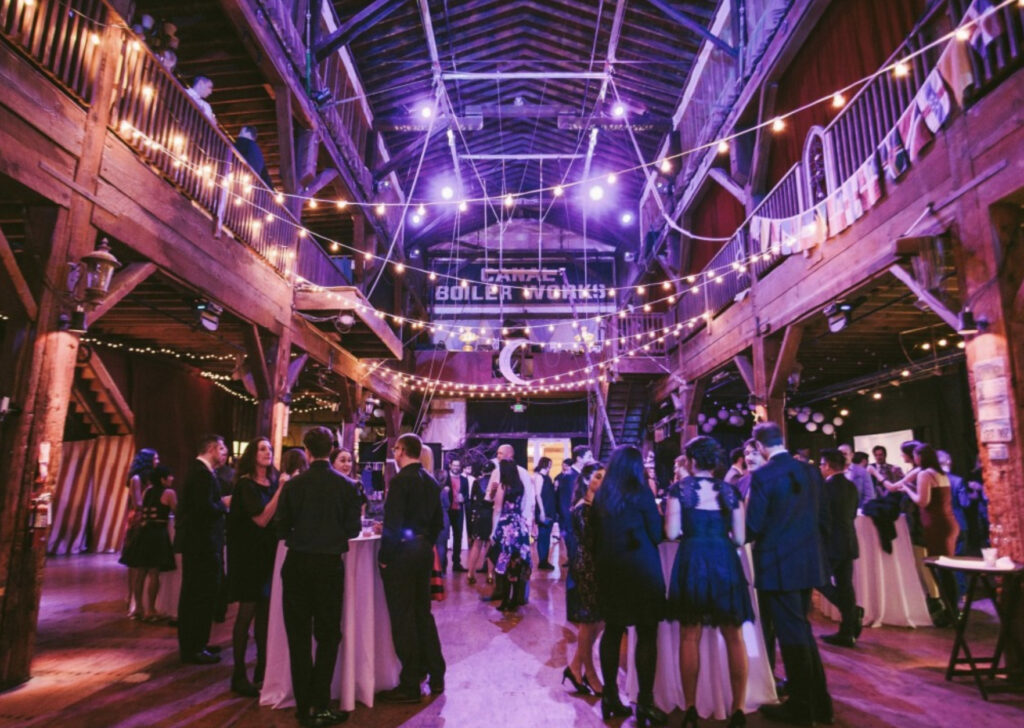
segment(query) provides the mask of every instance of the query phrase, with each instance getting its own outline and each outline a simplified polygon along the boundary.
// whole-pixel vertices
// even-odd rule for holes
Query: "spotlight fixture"
[[[593,185],[589,191],[589,196],[592,201],[600,201],[604,196],[604,188],[599,185]]]
[[[421,203],[416,209],[416,213],[422,217],[426,215],[426,210],[425,205]]]
[[[451,200],[454,195],[454,191],[452,187],[445,185],[441,191],[441,195],[444,200]]]
[[[223,307],[218,304],[207,299],[195,299],[194,306],[198,316],[198,322],[205,330],[213,332],[219,328],[219,321],[220,317],[223,312]]]
[[[963,336],[975,335],[983,331],[988,328],[988,321],[983,317],[975,317],[974,313],[969,308],[965,308],[959,315],[959,320],[957,329],[957,333]]]
[[[422,217],[418,214],[413,214],[411,217],[411,222],[415,225],[419,225],[422,221]]]
[[[632,223],[634,218],[632,212],[624,212],[621,216],[620,220],[623,225],[628,225]]]
[[[621,103],[616,103],[612,108],[611,113],[613,117],[620,118],[624,116],[626,112],[625,106]]]
[[[837,333],[843,330],[849,324],[852,307],[850,303],[843,301],[837,301],[825,307],[822,312],[827,318],[830,333]]]
[[[311,99],[317,107],[322,107],[328,103],[332,97],[331,89],[326,88],[325,88],[310,92],[310,97]]]

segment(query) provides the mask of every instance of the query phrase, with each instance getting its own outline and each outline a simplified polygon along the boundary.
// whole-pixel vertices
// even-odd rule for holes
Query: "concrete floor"
[[[240,698],[229,692],[230,660],[212,667],[181,666],[177,660],[174,628],[131,622],[124,617],[125,574],[114,556],[77,556],[51,559],[47,567],[32,680],[0,696],[0,725],[94,727],[177,726],[296,726],[292,712],[257,707],[256,700]],[[576,698],[557,682],[575,642],[574,629],[564,623],[564,580],[538,572],[532,581],[532,603],[510,618],[478,600],[486,585],[468,586],[463,578],[448,577],[449,599],[434,608],[448,665],[447,694],[415,706],[358,707],[346,726],[440,728],[567,726],[601,726],[598,700]],[[883,628],[865,631],[856,651],[821,647],[837,712],[837,726],[968,727],[1024,726],[1024,689],[1001,690],[987,704],[967,680],[945,683],[943,675],[953,636],[952,630]],[[982,613],[975,630],[977,651],[985,654],[994,634],[990,619]],[[214,641],[230,650],[231,611],[227,624],[215,625]],[[820,619],[815,626],[819,633],[834,631],[834,626]],[[754,728],[771,724],[751,714],[748,724]],[[679,726],[681,712],[672,714],[670,725]],[[700,725],[724,725],[703,720]]]

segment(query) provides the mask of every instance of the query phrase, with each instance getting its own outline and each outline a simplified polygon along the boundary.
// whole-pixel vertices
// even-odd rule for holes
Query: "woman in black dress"
[[[494,507],[499,514],[493,542],[488,557],[494,564],[495,571],[498,575],[493,598],[500,596],[502,600],[498,607],[501,611],[513,611],[518,607],[526,604],[526,586],[532,571],[532,554],[529,531],[522,509],[522,503],[526,487],[519,475],[518,468],[513,461],[503,460],[499,462],[499,478],[493,492]]]
[[[132,551],[135,547],[142,523],[142,506],[143,494],[150,482],[150,474],[159,463],[158,452],[152,449],[144,448],[138,451],[129,467],[129,480],[127,484],[129,501],[127,510],[126,527],[119,563],[128,566],[128,618],[138,620],[143,618],[142,597],[145,576],[142,568],[130,566],[129,561],[133,560]]]
[[[273,450],[269,439],[257,438],[248,444],[238,464],[235,488],[227,521],[228,539],[228,580],[230,601],[240,602],[233,630],[234,671],[231,680],[231,688],[234,692],[251,697],[258,696],[266,665],[266,649],[271,581],[278,540],[271,523],[275,514],[280,493],[277,470],[273,467]],[[249,682],[246,672],[245,661],[249,630],[254,621],[257,659],[253,682]]]
[[[628,626],[635,625],[637,638],[635,660],[639,686],[636,713],[637,725],[664,725],[668,717],[652,702],[657,655],[657,625],[665,613],[665,584],[657,545],[662,539],[662,522],[654,496],[648,485],[642,455],[636,447],[625,445],[613,450],[602,485],[595,499],[592,514],[596,539],[596,568],[598,605],[606,624],[599,648],[604,687],[602,698],[602,714],[605,720],[629,715],[632,711],[620,701],[617,683],[620,644]]]
[[[568,678],[579,695],[601,695],[603,688],[593,661],[593,648],[602,625],[602,617],[598,606],[595,567],[595,541],[591,517],[593,501],[604,479],[605,469],[600,463],[589,463],[580,471],[572,497],[573,505],[570,512],[574,538],[569,554],[569,577],[566,587],[567,617],[569,621],[578,625],[577,645],[573,658],[563,672],[563,684]]]
[[[488,481],[488,472],[477,473],[470,487],[470,498],[467,507],[467,514],[468,520],[467,531],[470,543],[467,567],[469,574],[467,582],[471,585],[475,584],[478,565],[481,571],[486,570],[488,574],[487,583],[493,585],[493,564],[481,564],[481,556],[485,556],[494,526],[493,519],[493,503],[485,499]]]
[[[177,507],[177,496],[172,487],[174,477],[166,466],[157,465],[148,472],[149,486],[142,492],[138,531],[131,548],[124,551],[124,563],[140,574],[137,582],[136,609],[144,622],[156,622],[166,617],[156,612],[156,605],[160,584],[160,572],[176,570],[176,562],[168,529],[170,515]]]
[[[721,461],[722,449],[712,437],[700,436],[689,441],[684,448],[683,465],[691,475],[672,485],[666,507],[666,534],[669,539],[682,538],[673,567],[670,585],[668,617],[681,623],[680,662],[684,695],[688,706],[682,726],[697,726],[696,698],[702,627],[718,628],[726,644],[729,665],[732,708],[728,728],[745,725],[744,707],[748,672],[747,654],[741,624],[755,620],[749,590],[737,550],[745,540],[745,517],[742,497],[736,487],[711,475]]]

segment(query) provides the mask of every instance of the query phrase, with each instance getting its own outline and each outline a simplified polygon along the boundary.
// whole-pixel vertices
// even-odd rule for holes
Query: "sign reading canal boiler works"
[[[526,266],[498,268],[479,265],[467,265],[459,269],[458,279],[444,278],[433,287],[433,303],[439,306],[464,305],[500,305],[519,304],[531,306],[562,305],[571,302],[581,310],[609,301],[609,285],[614,272],[611,263],[589,264],[586,277],[582,267],[570,266],[560,267],[531,268]],[[434,271],[451,276],[450,269],[438,265]]]

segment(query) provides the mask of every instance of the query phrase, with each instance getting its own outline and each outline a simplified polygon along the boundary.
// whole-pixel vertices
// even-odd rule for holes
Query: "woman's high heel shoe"
[[[668,720],[668,716],[653,704],[643,704],[637,703],[635,712],[637,725],[642,728],[646,726],[663,726],[667,724]]]
[[[627,717],[631,715],[632,711],[630,707],[623,704],[617,695],[610,697],[607,693],[602,697],[601,704],[601,709],[603,720],[607,721],[613,718],[620,717]]]
[[[746,725],[745,715],[742,710],[738,709],[731,715],[727,724],[726,728],[744,728]]]
[[[564,684],[568,679],[574,688],[576,693],[582,695],[591,695],[593,692],[586,683],[586,678],[584,677],[582,681],[578,680],[572,672],[570,667],[566,666],[562,674],[561,684]]]
[[[601,697],[603,693],[602,691],[595,688],[590,683],[587,675],[584,675],[582,679],[583,684],[594,696]]]
[[[685,713],[681,724],[681,728],[697,728],[698,722],[698,715],[694,706],[690,706]],[[740,712],[741,716],[742,712]]]

